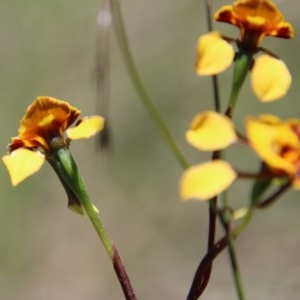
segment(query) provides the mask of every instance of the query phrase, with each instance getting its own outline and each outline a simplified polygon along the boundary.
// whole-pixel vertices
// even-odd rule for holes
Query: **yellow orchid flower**
[[[240,29],[240,38],[235,41],[240,52],[244,52],[253,55],[260,51],[265,51],[259,46],[265,36],[270,36],[289,39],[293,37],[294,31],[290,23],[284,21],[284,17],[272,1],[266,0],[238,0],[232,5],[225,6],[218,10],[215,15],[215,20],[219,22],[225,22],[234,25]],[[274,101],[284,96],[287,92],[291,84],[291,76],[287,68],[283,62],[275,57],[271,57],[267,52],[262,58],[255,61],[253,69],[251,73],[251,82],[255,95],[262,101]],[[210,32],[199,38],[197,49],[196,72],[199,75],[215,75],[225,70],[232,64],[235,50],[229,43],[234,39],[224,39],[219,32]],[[262,72],[265,76],[261,76]]]
[[[42,166],[46,158],[51,155],[52,151],[56,150],[63,147],[68,147],[69,139],[87,138],[99,132],[103,128],[104,122],[104,118],[97,116],[83,119],[77,127],[69,128],[77,119],[81,112],[76,108],[61,100],[46,96],[42,96],[37,98],[28,108],[20,123],[20,126],[17,137],[12,138],[12,142],[8,146],[10,153],[2,157],[3,162],[7,169],[13,185],[16,185],[39,170]]]

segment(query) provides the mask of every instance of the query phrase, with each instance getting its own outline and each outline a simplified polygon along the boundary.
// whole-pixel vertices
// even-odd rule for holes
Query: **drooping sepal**
[[[13,186],[15,186],[24,180],[28,177],[39,171],[43,164],[45,160],[45,155],[38,151],[32,151],[28,149],[24,148],[20,148],[15,150],[8,154],[2,157],[2,160],[8,172]]]
[[[209,200],[226,190],[232,183],[237,177],[236,173],[231,166],[231,165],[224,161],[220,160],[212,160],[214,161],[207,162],[197,165],[191,167],[186,170],[183,174],[181,178],[180,185],[180,195],[183,200],[190,200],[192,199],[204,201]]]

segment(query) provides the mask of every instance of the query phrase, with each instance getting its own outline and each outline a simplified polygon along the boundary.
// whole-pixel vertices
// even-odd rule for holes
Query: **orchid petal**
[[[215,196],[219,194],[228,188],[236,178],[237,174],[227,162],[220,160],[212,160],[214,161],[207,162],[188,168],[183,174],[180,183],[180,194],[182,199],[187,200],[194,199],[204,201],[209,200]]]
[[[20,148],[15,150],[9,154],[2,157],[3,162],[6,167],[10,177],[13,186],[15,186],[31,175],[39,171],[43,164],[45,160],[45,155],[38,151],[32,151],[24,148]]]
[[[289,71],[283,61],[272,57],[268,55],[262,55],[255,60],[255,63],[251,73],[251,82],[253,90],[255,94],[261,101],[266,102],[274,101],[279,99],[283,97],[287,92],[291,86],[292,78]]]
[[[197,51],[196,70],[197,75],[214,75],[220,73],[226,69],[232,64],[234,57],[234,50],[232,46],[226,41],[222,38],[220,32],[210,32],[200,37],[198,41]]]
[[[95,135],[103,129],[104,125],[104,118],[103,118],[99,116],[94,116],[90,117],[87,117],[82,119],[81,123],[77,126],[72,128],[70,128],[66,131],[67,137],[73,140],[89,138]]]
[[[193,146],[200,150],[207,151],[219,150],[225,148],[237,140],[237,138],[232,121],[228,117],[218,113],[211,111],[206,111],[208,112],[201,113],[195,116],[189,129],[186,133],[186,138],[189,143]]]

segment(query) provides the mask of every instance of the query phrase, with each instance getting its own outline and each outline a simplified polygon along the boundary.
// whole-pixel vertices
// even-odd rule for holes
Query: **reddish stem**
[[[125,296],[126,300],[137,300],[134,291],[127,273],[119,255],[117,250],[115,246],[113,244],[113,263],[114,269],[121,285],[122,287],[123,292]]]

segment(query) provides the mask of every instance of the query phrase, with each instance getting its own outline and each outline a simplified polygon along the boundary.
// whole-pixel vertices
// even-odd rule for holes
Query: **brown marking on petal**
[[[46,96],[37,97],[37,98],[28,108],[20,123],[20,127],[18,133],[18,140],[14,140],[10,146],[10,149],[15,149],[21,146],[20,139],[24,146],[30,148],[35,148],[40,147],[45,150],[49,150],[49,145],[51,140],[56,137],[62,137],[64,131],[73,124],[81,113],[78,109],[70,105],[65,101]]]
[[[220,10],[215,13],[214,17],[216,21],[221,22],[229,23],[233,25],[236,25],[236,20],[234,16],[233,9],[233,7],[231,6],[225,6],[220,9]]]
[[[195,130],[195,131],[202,127],[205,123],[209,117],[207,113],[202,113],[204,114],[198,115],[193,119],[193,120],[190,126],[190,130]]]
[[[259,44],[265,36],[271,36],[288,39],[293,37],[294,30],[290,23],[284,22],[284,16],[272,2],[267,0],[240,0],[235,2],[232,6],[225,6],[218,11],[215,16],[216,21],[229,23],[237,27],[241,30],[241,43],[245,49],[251,50],[256,50]]]
[[[291,127],[292,131],[296,134],[298,139],[299,139],[299,144],[300,142],[300,129],[299,124],[293,123],[291,123]]]
[[[294,34],[294,30],[290,23],[283,23],[273,34],[271,31],[270,36],[274,36],[277,37],[289,39],[293,38]]]

